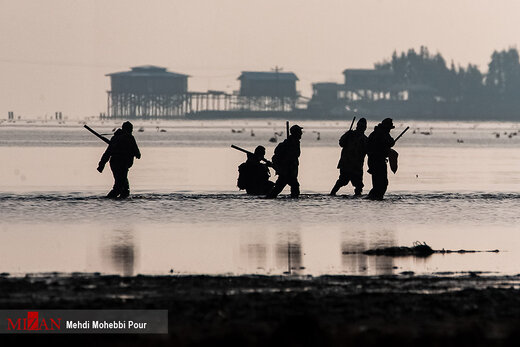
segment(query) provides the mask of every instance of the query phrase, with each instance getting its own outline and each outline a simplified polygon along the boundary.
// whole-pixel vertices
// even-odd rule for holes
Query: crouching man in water
[[[342,147],[341,156],[337,168],[340,169],[340,176],[329,194],[334,197],[340,188],[347,185],[350,181],[355,188],[355,196],[360,196],[364,187],[363,180],[363,167],[366,154],[367,138],[364,133],[367,127],[367,123],[365,118],[361,118],[358,122],[355,130],[350,130],[343,134],[339,141],[339,145]]]
[[[392,119],[387,118],[375,127],[373,132],[369,135],[367,143],[368,166],[369,170],[368,171],[372,176],[372,189],[369,193],[367,198],[374,200],[382,200],[387,189],[388,184],[387,169],[387,158],[389,157],[391,148],[395,145],[395,141],[390,134],[390,130],[395,128]]]
[[[122,128],[117,130],[111,139],[108,147],[102,156],[97,169],[101,174],[107,162],[110,162],[110,167],[114,177],[114,185],[112,189],[106,197],[124,199],[128,197],[130,193],[128,178],[128,173],[129,169],[133,164],[134,157],[140,160],[141,154],[132,133],[133,129],[133,125],[128,121],[123,123]]]
[[[270,172],[267,164],[260,163],[264,160],[266,149],[262,146],[257,146],[253,154],[248,154],[248,159],[238,167],[239,175],[237,185],[240,189],[245,189],[248,195],[266,195],[271,190],[275,183],[269,180],[270,176]]]
[[[279,176],[272,190],[267,194],[267,198],[276,198],[278,194],[282,191],[287,184],[291,186],[291,198],[298,198],[300,193],[298,178],[298,173],[300,150],[300,140],[302,136],[302,128],[297,125],[293,125],[290,129],[290,136],[276,147],[273,158],[272,157],[273,166]]]

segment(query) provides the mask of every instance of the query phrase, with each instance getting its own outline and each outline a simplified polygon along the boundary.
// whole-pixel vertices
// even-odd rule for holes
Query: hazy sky
[[[126,70],[133,66],[148,64],[163,66],[172,71],[189,74],[189,89],[197,91],[216,89],[231,91],[239,88],[237,78],[242,70],[268,70],[276,66],[296,73],[300,79],[297,87],[306,97],[311,95],[311,83],[321,81],[341,81],[344,68],[369,68],[376,62],[389,57],[392,52],[427,46],[432,53],[439,52],[449,61],[464,65],[471,61],[485,71],[492,51],[518,45],[520,38],[520,0],[260,0],[141,0],[0,0],[0,118],[7,118],[8,110],[32,119],[60,111],[72,118],[94,116],[106,110],[106,92],[109,88],[107,73]]]

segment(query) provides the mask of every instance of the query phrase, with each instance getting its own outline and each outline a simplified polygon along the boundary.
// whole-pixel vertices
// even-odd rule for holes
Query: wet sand
[[[372,277],[342,276],[302,277],[288,276],[139,276],[133,277],[103,276],[95,274],[46,274],[30,275],[23,278],[0,277],[0,309],[169,309],[169,335],[108,335],[2,336],[2,340],[11,344],[23,340],[27,342],[84,345],[160,345],[189,346],[197,345],[258,346],[276,345],[285,346],[395,345],[405,346],[468,345],[511,345],[520,338],[520,275],[499,277],[473,273],[416,276],[412,274]]]

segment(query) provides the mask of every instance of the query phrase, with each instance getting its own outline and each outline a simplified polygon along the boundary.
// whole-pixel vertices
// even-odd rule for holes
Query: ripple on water
[[[124,201],[108,200],[98,195],[73,192],[75,193],[21,194],[0,194],[0,213],[2,220],[11,222],[42,221],[68,221],[119,220],[123,218],[136,221],[157,222],[210,222],[223,223],[241,221],[268,223],[276,223],[282,220],[288,222],[299,221],[305,223],[336,223],[353,219],[373,223],[454,223],[458,222],[499,223],[511,224],[520,221],[516,212],[520,206],[520,197],[513,193],[441,193],[437,192],[388,194],[384,201],[374,201],[346,196],[333,197],[323,194],[302,194],[301,198],[296,200],[283,196],[275,200],[270,200],[238,193],[217,193],[201,194],[179,193],[160,194],[154,193],[139,193]]]

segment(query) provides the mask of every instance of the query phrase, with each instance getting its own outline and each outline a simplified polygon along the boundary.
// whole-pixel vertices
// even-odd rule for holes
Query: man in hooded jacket
[[[340,171],[340,175],[335,185],[331,190],[330,195],[335,196],[339,189],[351,182],[355,189],[355,195],[360,196],[364,187],[363,180],[363,167],[366,154],[367,141],[367,137],[364,133],[367,127],[367,123],[365,118],[361,118],[358,122],[355,130],[350,130],[343,134],[339,141],[339,145],[342,147],[341,156],[337,166]]]
[[[290,134],[288,138],[278,145],[275,149],[274,155],[272,159],[274,169],[275,169],[278,175],[278,178],[275,185],[267,195],[267,198],[276,198],[278,194],[282,191],[287,184],[291,186],[291,198],[298,198],[300,194],[300,185],[298,181],[298,173],[300,150],[300,140],[302,136],[302,130],[303,128],[297,125],[293,125],[290,129]]]
[[[130,193],[128,178],[128,173],[129,169],[133,164],[134,157],[140,160],[141,154],[132,133],[133,129],[133,125],[128,121],[123,123],[122,128],[117,130],[111,139],[108,147],[102,156],[97,169],[101,174],[107,162],[110,162],[110,167],[114,177],[114,185],[112,189],[106,197],[124,199],[128,197]]]
[[[368,167],[368,171],[372,176],[372,188],[368,195],[368,199],[377,200],[382,200],[387,189],[388,184],[387,169],[387,159],[390,153],[391,148],[395,145],[395,141],[390,134],[390,130],[395,128],[392,119],[386,118],[374,128],[374,131],[369,135],[367,143]]]

